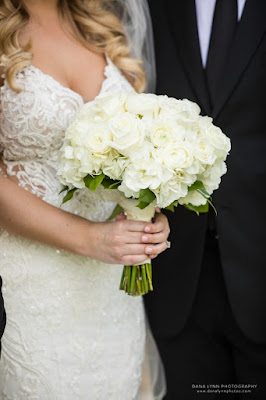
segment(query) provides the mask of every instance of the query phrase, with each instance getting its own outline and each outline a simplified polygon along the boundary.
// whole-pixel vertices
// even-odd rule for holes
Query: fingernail
[[[151,253],[152,252],[152,248],[150,247],[149,246],[146,250],[146,252]]]
[[[147,236],[143,236],[142,239],[142,241],[146,242],[148,239],[148,237]]]
[[[144,232],[150,232],[151,228],[148,226],[146,226],[144,230],[146,231]]]

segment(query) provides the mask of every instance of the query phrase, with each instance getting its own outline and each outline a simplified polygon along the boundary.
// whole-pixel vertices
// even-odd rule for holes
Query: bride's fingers
[[[165,242],[154,245],[149,245],[145,247],[145,252],[148,256],[152,255],[156,255],[156,256],[167,249],[167,245],[166,242]]]
[[[139,244],[127,244],[123,245],[120,249],[121,256],[132,255],[144,255],[146,254],[145,249],[146,245],[137,243]],[[146,257],[147,259],[147,256]]]
[[[143,232],[128,232],[123,238],[124,242],[127,244],[142,244],[149,243],[144,241],[143,242],[142,236],[143,238]]]
[[[164,232],[163,230],[163,232],[151,234],[145,234],[141,236],[142,242],[143,243],[147,243],[147,244],[151,243],[152,244],[156,244],[164,242],[167,240],[168,236],[167,232]]]
[[[163,231],[165,231],[169,236],[170,230],[167,218],[164,214],[160,213],[156,213],[154,219],[154,221],[155,222],[146,224],[144,231],[147,233],[157,233]]]
[[[122,257],[128,255],[138,255],[145,254],[149,256],[150,255],[157,255],[166,250],[167,246],[167,245],[165,241],[154,244],[148,244],[133,243],[129,243],[121,244],[117,252],[120,257]]]
[[[141,255],[146,254],[146,258],[147,258],[152,255],[156,256],[162,252],[167,248],[167,246],[165,242],[157,244],[156,244],[145,246],[147,245],[137,244],[127,244],[120,248],[120,255],[121,257],[125,256],[129,255],[127,256],[133,255],[131,256],[137,255]]]
[[[144,232],[144,229],[147,223],[146,223],[142,221],[137,221],[125,219],[124,220],[116,221],[115,223],[121,224],[121,229],[126,230],[127,230],[130,232]]]
[[[139,244],[126,244],[120,248],[119,254],[116,254],[116,258],[117,262],[126,265],[132,265],[140,263],[144,261],[148,258],[154,259],[163,251],[168,247],[165,242],[154,245],[147,246]]]
[[[146,245],[151,244],[159,244],[164,242],[167,240],[168,236],[166,232],[162,232],[155,234],[144,234],[140,232],[127,232],[129,233],[120,239],[126,244],[142,244]]]

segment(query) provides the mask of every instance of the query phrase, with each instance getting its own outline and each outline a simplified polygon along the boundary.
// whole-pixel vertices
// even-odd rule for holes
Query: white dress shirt
[[[216,0],[196,0],[196,8],[198,29],[200,46],[202,61],[204,68],[206,67],[207,58],[211,32],[213,18],[216,2]],[[240,20],[242,15],[246,0],[238,0],[238,21]]]

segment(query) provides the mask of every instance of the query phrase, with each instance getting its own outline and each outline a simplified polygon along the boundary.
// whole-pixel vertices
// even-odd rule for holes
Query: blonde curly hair
[[[131,83],[136,91],[140,92],[144,90],[146,84],[146,80],[141,61],[130,57],[130,49],[126,35],[120,20],[111,6],[114,3],[107,0],[59,0],[58,5],[61,15],[67,23],[70,32],[85,47],[94,52],[105,54],[112,60]],[[20,89],[16,86],[14,77],[17,71],[26,66],[31,64],[32,60],[32,55],[30,51],[30,43],[23,47],[19,43],[18,37],[21,29],[26,26],[29,20],[29,15],[21,0],[2,0],[0,4],[0,57],[4,66],[4,70],[5,76],[10,87],[19,93]]]

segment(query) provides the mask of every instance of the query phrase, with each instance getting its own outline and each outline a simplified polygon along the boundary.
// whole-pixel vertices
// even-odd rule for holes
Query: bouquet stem
[[[148,257],[144,262],[138,265],[128,265],[124,266],[124,267],[120,283],[120,290],[124,290],[128,294],[132,296],[140,296],[145,294],[153,290],[152,279],[152,268],[151,261]],[[154,216],[155,212],[155,205],[153,202],[143,209],[138,208],[137,206],[139,202],[138,200],[130,199],[126,198],[123,193],[122,193],[117,190],[112,191],[112,196],[111,200],[116,202],[123,208],[128,219],[132,220],[145,221],[150,222]]]
[[[122,274],[120,286],[120,290],[124,290],[128,294],[132,296],[140,296],[146,294],[150,291],[153,291],[153,287],[151,277],[151,267],[152,269],[151,263],[147,263],[140,265],[124,266],[123,272]]]

